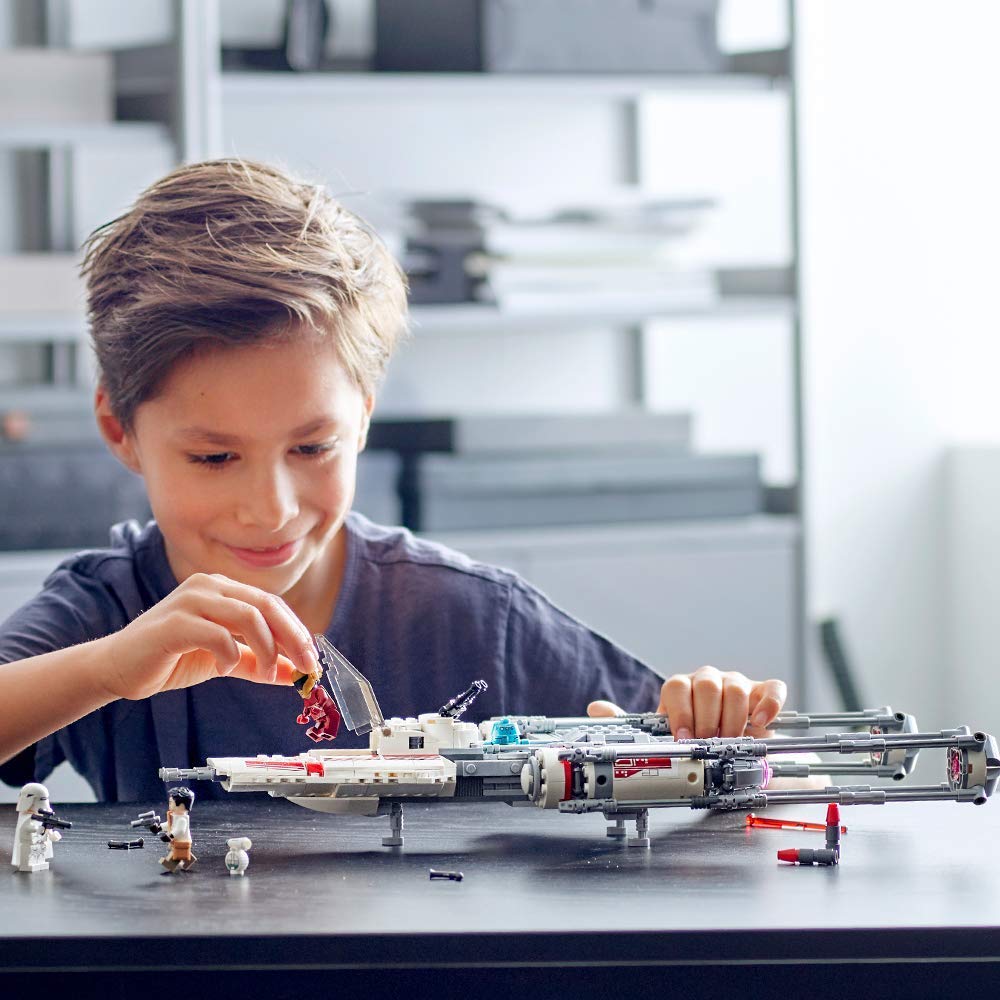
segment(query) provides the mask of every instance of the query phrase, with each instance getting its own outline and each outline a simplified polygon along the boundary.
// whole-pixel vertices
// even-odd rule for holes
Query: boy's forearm
[[[105,640],[99,639],[94,641],[18,661],[0,665],[0,763],[4,763],[39,740],[115,699],[101,684],[102,668],[106,661]]]

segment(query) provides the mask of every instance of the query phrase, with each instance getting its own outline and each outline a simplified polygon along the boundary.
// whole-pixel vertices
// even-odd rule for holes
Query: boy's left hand
[[[666,680],[661,689],[658,713],[667,715],[672,733],[676,739],[741,736],[745,733],[757,737],[762,736],[784,705],[788,689],[783,681],[775,679],[752,681],[743,674],[735,671],[722,672],[711,666],[704,666],[689,674],[676,674]],[[624,715],[624,710],[609,701],[594,701],[587,708],[590,717]]]

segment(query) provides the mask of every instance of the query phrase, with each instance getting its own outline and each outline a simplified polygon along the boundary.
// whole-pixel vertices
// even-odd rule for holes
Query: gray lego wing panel
[[[370,683],[321,633],[313,637],[319,649],[321,662],[326,669],[326,675],[346,726],[361,736],[382,724],[384,719]]]

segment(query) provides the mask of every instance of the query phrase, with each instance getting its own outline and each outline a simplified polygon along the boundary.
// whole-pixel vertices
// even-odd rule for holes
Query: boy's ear
[[[364,399],[361,426],[358,443],[358,453],[362,452],[365,448],[367,443],[367,437],[375,400],[373,393]]]
[[[112,411],[108,395],[103,386],[99,385],[95,393],[94,406],[96,422],[101,435],[111,451],[126,467],[137,474],[141,474],[141,467],[134,443],[133,435],[126,431],[119,420]]]

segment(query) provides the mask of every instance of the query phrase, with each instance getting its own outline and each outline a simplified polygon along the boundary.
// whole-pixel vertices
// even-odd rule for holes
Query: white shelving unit
[[[29,68],[28,107],[39,110],[35,121],[17,103],[5,118],[0,113],[0,178],[4,196],[14,201],[13,210],[0,220],[0,236],[4,257],[28,252],[44,269],[52,265],[43,255],[51,253],[60,257],[76,252],[89,229],[122,210],[137,191],[177,161],[176,147],[170,127],[165,122],[117,119],[113,113],[112,54],[91,49],[64,53],[70,0],[51,0],[35,5],[10,5],[0,13],[0,44],[20,71]],[[80,309],[0,302],[0,381],[72,384],[86,377],[79,349],[87,332],[80,291]],[[31,80],[46,80],[54,65],[56,83],[43,91],[44,99],[31,94]],[[78,68],[90,65],[91,69],[82,75]],[[31,287],[45,280],[36,276]],[[18,265],[27,266],[28,256]]]
[[[530,74],[371,72],[337,72],[288,74],[252,72],[227,72],[222,75],[223,100],[252,100],[279,95],[286,99],[377,100],[389,99],[406,101],[508,99],[516,98],[534,102],[541,98],[577,101],[607,100],[636,101],[653,92],[756,92],[787,88],[788,78],[752,73],[696,74]]]
[[[756,386],[741,403],[753,418],[777,393],[785,397],[774,423],[746,445],[737,407],[706,427],[722,427],[709,446],[724,447],[729,432],[741,451],[759,447],[771,470],[772,515],[703,535],[687,524],[654,526],[645,545],[633,526],[588,532],[527,534],[539,551],[559,556],[567,573],[529,562],[561,603],[574,610],[573,582],[609,573],[626,605],[630,578],[636,581],[634,605],[646,607],[651,579],[674,588],[662,600],[680,604],[676,620],[701,616],[702,628],[684,637],[687,650],[718,631],[732,640],[722,651],[755,648],[754,661],[718,664],[769,673],[766,642],[741,638],[740,629],[754,628],[739,606],[752,607],[770,585],[759,564],[741,560],[741,531],[773,549],[774,615],[773,671],[787,678],[798,701],[804,693],[805,577],[802,552],[802,453],[800,351],[797,283],[794,80],[786,73],[734,72],[711,75],[528,75],[391,73],[222,73],[218,0],[175,0],[176,49],[134,53],[119,62],[118,95],[162,118],[159,125],[133,126],[115,135],[122,142],[161,141],[167,120],[182,161],[234,154],[278,161],[322,179],[352,207],[371,218],[372,193],[391,191],[434,197],[476,197],[495,202],[531,196],[538,203],[582,197],[612,185],[659,193],[657,172],[664,162],[691,161],[691,150],[718,149],[705,183],[739,179],[724,195],[720,218],[754,213],[753,183],[781,187],[762,260],[740,252],[716,261],[722,280],[720,302],[710,307],[585,309],[566,299],[549,308],[517,313],[485,305],[419,306],[413,309],[414,338],[397,359],[380,401],[394,417],[438,415],[471,406],[509,411],[543,402],[561,411],[672,404],[668,340],[697,347],[697,340],[745,344],[765,326],[781,354],[735,373],[727,369],[728,351],[677,367],[742,392],[760,371],[781,370],[775,381]],[[727,149],[715,112],[727,101],[738,102],[745,132],[760,117],[775,125],[760,144],[740,133],[741,148]],[[525,538],[484,533],[456,539],[474,554],[517,562]],[[669,655],[657,656],[656,616],[648,614],[649,626],[639,639],[616,633],[614,620],[601,623],[612,636],[671,669],[682,666]],[[714,590],[728,595],[713,624],[706,609],[684,611],[685,579],[706,603]],[[774,135],[781,139],[773,171],[756,156]],[[693,385],[691,403],[696,418],[723,393],[701,399]],[[599,534],[604,559],[588,570],[585,555]],[[677,123],[677,136],[662,135],[661,120]],[[598,592],[591,589],[578,606],[592,608]],[[610,557],[616,545],[628,558],[620,564]],[[717,192],[687,188],[687,196],[711,196]],[[698,183],[698,170],[689,164],[687,184]],[[791,66],[792,23],[784,66]],[[746,579],[731,583],[742,564]],[[715,236],[727,246],[724,225]]]
[[[169,130],[163,125],[150,122],[113,122],[109,123],[81,124],[77,123],[67,124],[0,124],[0,147],[20,149],[47,149],[74,148],[98,144],[106,148],[148,147],[152,145],[166,145],[171,142]]]

